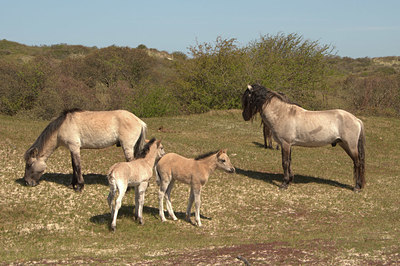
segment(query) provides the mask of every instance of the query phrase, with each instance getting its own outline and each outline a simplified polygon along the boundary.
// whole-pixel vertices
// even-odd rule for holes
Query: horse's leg
[[[148,182],[142,182],[138,187],[139,195],[138,193],[139,199],[139,205],[138,214],[139,224],[143,225],[144,224],[143,215],[142,216],[144,203],[145,196],[145,192],[148,186]],[[136,195],[135,196],[136,198]]]
[[[166,196],[165,194],[166,200],[166,204],[168,212],[170,217],[175,221],[177,220],[177,218],[174,213],[172,206],[171,199],[171,193],[173,186],[175,182],[176,181],[172,179],[166,191]]]
[[[193,190],[195,205],[195,219],[197,226],[201,227],[202,226],[200,218],[200,214],[201,200],[201,187],[198,187]]]
[[[191,222],[190,218],[191,214],[191,209],[193,204],[194,198],[193,186],[192,188],[191,186],[190,193],[188,203],[187,209],[186,212],[186,216],[185,220],[188,222]]]
[[[289,144],[285,142],[281,144],[282,161],[283,173],[283,181],[281,185],[280,186],[281,189],[287,189],[290,183],[290,152],[291,148]]]
[[[264,148],[268,148],[267,139],[267,132],[266,132],[267,130],[266,125],[263,123],[262,122],[263,126],[263,132],[264,144]]]
[[[292,157],[292,147],[290,147],[289,156],[289,177],[290,183],[294,181],[294,175],[292,171],[291,165]]]
[[[135,192],[134,190],[135,204],[134,214],[134,218],[136,221],[139,217],[139,186],[135,186],[134,188]]]
[[[358,192],[360,191],[362,187],[362,183],[360,179],[359,181],[360,171],[360,162],[358,156],[358,152],[356,148],[351,149],[348,144],[347,142],[341,141],[343,142],[339,142],[339,144],[346,152],[353,161],[353,177],[355,184],[354,188],[354,192]]]
[[[166,220],[164,213],[163,204],[164,206],[163,201],[168,185],[168,183],[164,182],[162,181],[164,180],[160,180],[160,186],[158,194],[159,200],[159,214],[162,222],[165,222]]]
[[[111,224],[111,228],[114,232],[116,229],[116,221],[119,209],[120,209],[122,202],[122,200],[125,194],[127,186],[119,184],[118,186],[118,190],[119,194],[115,203],[115,207],[113,215],[113,219]]]
[[[110,191],[107,199],[109,207],[110,207],[111,218],[113,218],[115,206],[114,199],[116,191],[116,188],[114,187],[110,187]]]
[[[124,154],[125,158],[127,162],[132,161],[134,159],[133,150],[133,145],[127,145],[123,143],[122,142],[122,146],[121,144]]]
[[[78,148],[73,151],[71,151],[71,158],[73,170],[73,176],[71,184],[73,189],[76,191],[80,191],[83,190],[84,186],[84,181],[81,170],[80,157],[80,152],[79,148]]]

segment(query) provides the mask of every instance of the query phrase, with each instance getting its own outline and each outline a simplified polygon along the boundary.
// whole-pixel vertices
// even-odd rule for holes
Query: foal
[[[142,216],[143,205],[144,203],[145,192],[148,186],[148,182],[152,175],[155,162],[165,154],[163,147],[160,140],[156,141],[154,137],[145,146],[138,159],[128,162],[120,162],[113,165],[110,169],[108,175],[108,179],[110,187],[110,192],[108,196],[108,203],[111,209],[111,215],[112,219],[111,228],[114,232],[116,228],[116,221],[119,209],[120,209],[122,200],[128,187],[135,186],[135,219],[139,219],[139,224],[144,224]],[[117,189],[119,194],[114,205],[114,199]]]
[[[202,188],[208,180],[210,174],[217,168],[222,169],[230,173],[234,173],[235,169],[231,163],[225,149],[205,154],[193,159],[189,159],[174,153],[168,153],[160,159],[155,168],[157,179],[156,179],[159,186],[159,214],[163,222],[166,221],[163,208],[163,199],[165,196],[167,209],[170,216],[173,220],[177,220],[172,208],[170,197],[170,194],[175,181],[177,180],[186,184],[190,185],[191,189],[186,214],[186,221],[190,222],[190,216],[193,200],[195,203],[195,218],[197,226],[201,226],[200,215],[200,209],[201,201],[200,197]]]

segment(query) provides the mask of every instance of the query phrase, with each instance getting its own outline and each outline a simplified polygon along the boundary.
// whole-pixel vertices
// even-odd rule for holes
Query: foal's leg
[[[192,204],[193,206],[194,196],[193,187],[191,187],[190,192],[188,203],[186,214],[186,218],[184,219],[188,222],[192,222],[190,220],[191,212]]]
[[[195,219],[197,226],[201,227],[202,226],[200,218],[200,214],[201,198],[201,187],[198,187],[193,190],[195,205]]]
[[[118,186],[119,195],[118,196],[115,205],[115,207],[113,215],[113,219],[111,224],[111,228],[114,232],[116,229],[116,221],[119,209],[120,209],[122,202],[122,200],[125,194],[127,186],[122,184],[118,184],[117,186]]]
[[[139,223],[143,225],[144,223],[142,214],[143,210],[144,200],[145,196],[145,192],[148,186],[148,182],[142,182],[138,187],[138,194],[135,194],[135,198],[137,197],[139,198],[139,202],[138,215]]]
[[[79,148],[72,150],[71,153],[71,158],[73,170],[73,176],[71,184],[73,189],[76,191],[81,191],[84,187],[84,181],[81,170],[80,159],[80,152]]]
[[[166,191],[168,187],[168,183],[163,181],[160,177],[160,186],[158,194],[159,200],[159,214],[162,222],[165,222],[166,220],[164,213],[163,205],[163,201],[165,194],[166,196]]]
[[[165,197],[166,197],[166,204],[168,212],[170,217],[175,221],[177,220],[177,218],[174,213],[172,206],[171,200],[171,196],[170,196],[173,186],[175,182],[176,181],[172,179],[169,185],[168,186]]]
[[[287,189],[291,181],[291,179],[290,175],[292,174],[291,171],[290,166],[291,148],[289,144],[287,143],[282,143],[281,146],[282,159],[283,175],[283,181],[281,185],[280,186],[281,189]]]

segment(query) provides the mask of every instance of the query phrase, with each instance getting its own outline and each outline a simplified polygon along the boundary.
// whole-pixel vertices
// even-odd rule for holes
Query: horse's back
[[[104,148],[115,144],[122,138],[134,136],[131,141],[133,145],[136,140],[141,133],[143,127],[147,127],[145,123],[133,114],[124,110],[115,110],[113,111],[86,111],[71,113],[60,128],[59,136],[62,142],[64,142],[68,145],[75,145],[81,148]]]
[[[157,166],[157,170],[159,174],[165,178],[167,175],[169,178],[173,178],[185,183],[190,183],[190,178],[192,174],[191,174],[196,168],[194,159],[187,158],[175,153],[167,153],[158,161]]]

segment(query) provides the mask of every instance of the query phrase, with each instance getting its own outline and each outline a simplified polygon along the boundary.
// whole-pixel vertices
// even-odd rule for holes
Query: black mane
[[[52,135],[56,130],[58,130],[65,120],[68,114],[76,112],[80,112],[83,110],[76,108],[72,109],[69,109],[65,110],[55,119],[47,125],[47,126],[32,145],[26,152],[24,155],[25,161],[28,161],[30,154],[33,149],[37,149],[39,153],[40,152],[41,152],[46,142]]]
[[[242,101],[243,117],[245,120],[249,120],[252,117],[258,112],[261,112],[262,108],[265,104],[269,104],[273,98],[277,98],[286,103],[293,104],[288,98],[285,94],[276,92],[268,89],[258,84],[251,85],[251,89],[247,88],[242,96],[241,103]]]
[[[211,156],[217,153],[218,151],[219,150],[215,151],[208,152],[204,154],[200,155],[194,158],[196,159],[193,160],[200,160]]]
[[[147,142],[143,148],[138,154],[136,158],[136,159],[141,158],[145,158],[149,151],[151,146],[156,140],[157,139],[153,137],[149,142]]]

